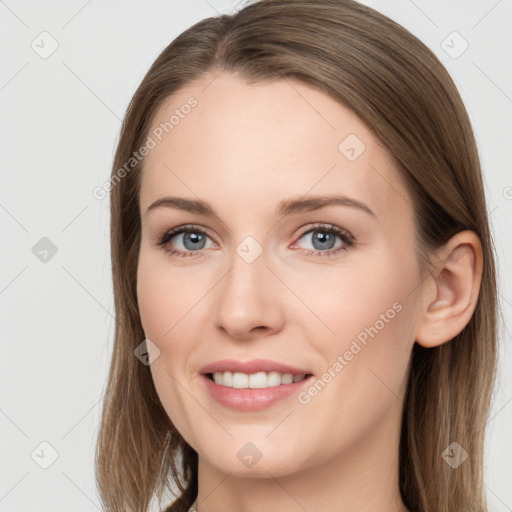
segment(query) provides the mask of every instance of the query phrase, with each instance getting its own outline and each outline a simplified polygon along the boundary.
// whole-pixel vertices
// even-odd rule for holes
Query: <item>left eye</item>
[[[313,251],[312,255],[328,256],[342,250],[346,250],[354,245],[354,239],[350,233],[334,225],[326,226],[322,225],[318,225],[313,228],[303,233],[299,240],[304,238],[313,245],[312,249]],[[336,246],[336,238],[340,239],[341,243]]]
[[[336,242],[336,237],[341,238],[339,234],[333,232],[326,229],[314,229],[316,230],[311,230],[300,237],[307,240],[313,244],[313,250],[333,250]]]

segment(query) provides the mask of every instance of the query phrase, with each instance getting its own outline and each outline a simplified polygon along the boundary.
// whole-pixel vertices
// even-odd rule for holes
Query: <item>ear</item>
[[[469,321],[475,309],[479,293],[483,267],[483,256],[481,243],[476,233],[470,230],[466,230],[456,234],[441,248],[433,255],[437,262],[427,279],[422,291],[423,295],[422,308],[417,326],[415,339],[417,343],[427,348],[437,346],[449,341],[462,331]]]

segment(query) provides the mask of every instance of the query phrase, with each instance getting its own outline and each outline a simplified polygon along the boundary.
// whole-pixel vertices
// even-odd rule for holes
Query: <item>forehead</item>
[[[222,202],[239,203],[244,209],[275,205],[284,197],[339,193],[366,202],[378,216],[391,209],[399,214],[410,210],[406,192],[392,158],[362,121],[350,110],[326,94],[311,86],[292,80],[275,80],[249,84],[233,75],[223,73],[215,77],[209,76],[184,88],[167,99],[154,118],[149,134],[156,144],[145,158],[141,189],[141,210],[164,194],[202,197],[222,209]]]

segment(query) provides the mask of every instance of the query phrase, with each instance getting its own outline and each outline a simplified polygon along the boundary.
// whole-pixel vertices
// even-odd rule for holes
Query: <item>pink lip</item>
[[[274,387],[264,388],[233,388],[217,384],[206,375],[202,375],[201,379],[205,384],[207,390],[214,399],[223,406],[236,410],[249,412],[254,411],[258,411],[270,406],[277,401],[298,393],[306,386],[310,385],[313,376],[306,377],[303,381],[285,385],[282,384]]]
[[[276,371],[282,374],[291,373],[292,375],[311,374],[311,371],[290,366],[285,364],[270,360],[260,359],[255,359],[247,362],[232,360],[234,359],[225,359],[206,365],[199,370],[199,373],[204,374],[227,371],[244,373],[248,374],[260,372],[267,372]]]

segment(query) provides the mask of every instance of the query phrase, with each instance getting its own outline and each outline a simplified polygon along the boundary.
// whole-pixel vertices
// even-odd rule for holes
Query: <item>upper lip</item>
[[[200,369],[200,374],[206,374],[225,371],[238,372],[249,374],[260,372],[267,372],[276,371],[282,374],[286,374],[288,373],[294,375],[311,374],[310,371],[291,366],[286,364],[275,361],[263,359],[255,359],[248,361],[239,361],[232,359],[224,359],[208,364]]]

